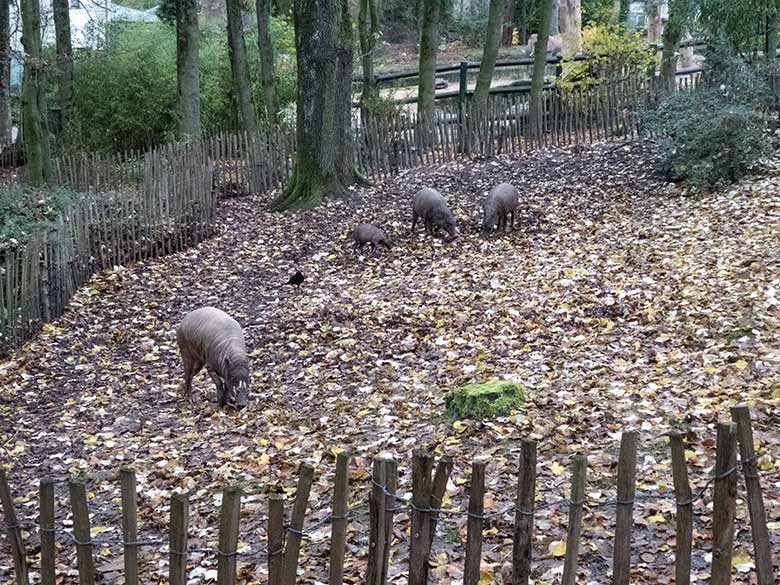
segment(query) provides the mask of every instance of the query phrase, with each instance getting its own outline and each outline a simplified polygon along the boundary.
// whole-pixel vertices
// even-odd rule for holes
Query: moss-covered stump
[[[449,393],[445,399],[447,414],[454,418],[461,419],[465,418],[478,419],[484,419],[507,415],[521,407],[526,399],[526,388],[520,384],[505,382],[490,382],[492,383],[471,384],[465,385]]]

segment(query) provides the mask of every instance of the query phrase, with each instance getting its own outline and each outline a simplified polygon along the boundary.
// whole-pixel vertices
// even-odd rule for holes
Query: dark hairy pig
[[[371,224],[363,223],[355,227],[352,233],[352,237],[355,249],[362,249],[365,244],[371,244],[372,253],[379,244],[390,250],[392,246],[390,239],[383,230]]]
[[[424,188],[416,193],[413,202],[413,218],[411,231],[413,235],[418,220],[422,219],[428,234],[433,236],[433,228],[436,226],[444,230],[450,237],[450,239],[455,238],[457,234],[455,219],[444,198],[439,192],[431,188]]]
[[[511,214],[511,225],[510,230],[514,228],[515,211],[518,205],[519,200],[519,196],[516,188],[509,184],[505,183],[501,183],[493,188],[484,199],[483,204],[483,218],[482,229],[486,231],[492,231],[497,226],[499,231],[506,229],[507,216]]]

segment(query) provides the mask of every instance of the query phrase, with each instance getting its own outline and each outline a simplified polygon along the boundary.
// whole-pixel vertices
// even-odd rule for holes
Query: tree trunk
[[[418,115],[431,116],[435,109],[435,89],[436,63],[439,38],[439,27],[441,4],[441,0],[422,0],[423,8],[420,44],[419,68],[418,103]]]
[[[29,184],[39,186],[50,182],[51,176],[48,129],[46,117],[45,86],[44,66],[41,55],[40,6],[38,0],[20,0],[20,7],[22,22],[22,43],[25,55],[22,90],[22,106],[25,154],[26,158],[25,178]]]
[[[56,42],[58,98],[60,111],[60,131],[67,135],[72,131],[73,77],[73,57],[69,11],[69,0],[52,0]]]
[[[546,51],[549,35],[551,17],[555,0],[541,0],[539,10],[539,31],[537,40],[534,50],[534,61],[529,102],[529,124],[531,136],[538,137],[542,134],[544,109],[543,102],[543,90],[545,75],[547,51]]]
[[[558,35],[560,31],[560,23],[559,18],[560,4],[561,0],[553,0],[550,15],[550,23],[548,28],[550,36]]]
[[[373,57],[378,31],[377,14],[375,6],[375,0],[360,0],[359,5],[358,25],[359,41],[361,56],[363,79],[363,88],[361,102],[368,102],[377,95],[374,77]]]
[[[501,35],[501,46],[506,47],[511,47],[513,43],[514,32],[515,28],[515,0],[506,0],[504,4],[505,8],[504,7],[503,21]]]
[[[527,45],[530,34],[528,22],[530,16],[529,11],[532,0],[517,0],[517,4],[515,10],[515,27],[518,32],[518,45],[523,46]]]
[[[278,111],[276,101],[274,82],[274,55],[270,32],[271,0],[256,0],[256,5],[258,32],[258,45],[260,60],[260,73],[266,117],[269,122],[275,125],[278,120]]]
[[[8,33],[0,35],[0,146],[4,146],[12,141],[12,125],[10,111],[10,46]],[[6,31],[10,31],[10,24],[9,3],[0,1],[0,30]]]
[[[347,187],[354,179],[351,124],[352,28],[348,0],[294,0],[297,67],[297,145],[295,169],[290,180],[281,194],[271,205],[271,209],[276,211],[314,207],[326,197],[342,197],[347,195]]]
[[[481,110],[486,106],[498,53],[499,41],[506,0],[490,0],[486,40],[476,86],[473,98],[474,110]]]
[[[669,17],[663,32],[662,43],[661,76],[661,83],[663,92],[672,92],[675,87],[675,75],[677,63],[677,51],[683,30],[680,16],[674,9],[674,3],[670,2],[669,13]]]
[[[660,0],[652,0],[647,4],[648,27],[648,41],[653,44],[657,44],[661,40],[662,28],[662,23],[660,13]]]
[[[769,61],[777,61],[777,55],[778,45],[780,41],[780,8],[778,0],[769,0],[768,7],[766,31],[766,56]]]
[[[257,130],[256,116],[252,100],[251,89],[248,68],[247,55],[242,21],[240,0],[226,0],[228,44],[234,95],[236,99],[239,120],[241,129],[254,134]]]
[[[580,0],[559,0],[559,28],[563,47],[562,52],[564,56],[573,56],[581,50],[582,42],[582,37],[581,33],[582,25],[582,21],[581,4]]]
[[[274,11],[275,16],[285,18],[290,16],[292,5],[292,0],[275,0],[275,6],[274,4],[275,12]]]
[[[630,9],[630,0],[619,0],[618,19],[618,23],[625,26],[628,22],[628,18]]]
[[[177,101],[178,135],[179,139],[195,138],[200,137],[201,130],[199,59],[199,42],[198,7],[197,0],[176,0],[177,65]]]

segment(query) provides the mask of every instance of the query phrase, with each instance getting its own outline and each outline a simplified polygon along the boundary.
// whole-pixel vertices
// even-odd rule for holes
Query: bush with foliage
[[[749,104],[737,102],[726,88],[722,86],[674,93],[664,99],[658,108],[647,115],[647,129],[657,135],[665,153],[665,169],[674,178],[684,179],[695,187],[709,189],[734,182],[746,174],[754,163],[767,149],[764,116]]]
[[[646,48],[645,41],[640,34],[615,25],[598,26],[592,25],[584,28],[582,35],[582,51],[588,58],[582,61],[564,60],[562,75],[556,79],[556,84],[563,89],[571,88],[576,85],[589,85],[604,80],[629,77],[639,74],[644,74],[655,58]]]
[[[593,25],[594,26],[608,26],[613,20],[615,16],[615,9],[613,0],[582,0],[581,4],[582,16],[582,22],[583,26]]]
[[[82,148],[89,150],[121,150],[146,147],[169,140],[174,136],[176,125],[176,45],[174,28],[161,23],[122,23],[112,27],[104,48],[85,51],[76,56],[74,71],[74,115]],[[225,30],[203,27],[200,52],[202,126],[205,132],[232,125],[231,79]],[[276,55],[276,88],[278,103],[283,107],[295,100],[295,67],[293,30],[289,22],[273,18],[271,31]],[[255,101],[259,109],[262,103],[262,91],[259,79],[259,56],[255,31],[247,34],[246,42]]]
[[[0,247],[6,242],[23,242],[29,237],[31,233],[41,228],[65,211],[68,205],[75,196],[73,193],[62,188],[41,190],[14,184],[0,186]]]
[[[522,385],[508,382],[491,382],[483,383],[468,384],[448,393],[444,400],[448,417],[459,419],[465,418],[480,419],[486,419],[509,415],[513,411],[520,409],[526,400],[526,391]]]

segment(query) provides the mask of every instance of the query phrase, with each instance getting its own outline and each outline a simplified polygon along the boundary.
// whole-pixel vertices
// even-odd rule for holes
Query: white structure
[[[72,45],[74,49],[98,48],[103,40],[108,24],[115,21],[154,22],[159,20],[156,14],[156,7],[146,11],[135,10],[116,4],[110,0],[69,0]],[[16,2],[9,5],[10,13],[10,46],[12,55],[11,62],[11,87],[20,86],[23,56],[23,48],[21,42],[21,20]],[[44,45],[53,45],[55,41],[55,34],[51,0],[41,0],[41,22]]]

